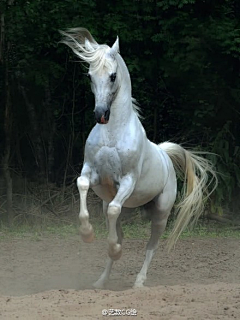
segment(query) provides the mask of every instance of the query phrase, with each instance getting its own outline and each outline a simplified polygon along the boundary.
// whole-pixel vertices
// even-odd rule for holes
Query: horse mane
[[[141,112],[140,104],[138,102],[135,98],[132,98],[132,107],[134,111],[139,119],[143,119],[144,117],[140,114]]]
[[[91,67],[93,71],[98,71],[105,67],[110,69],[113,65],[113,61],[110,57],[108,58],[106,54],[110,49],[108,45],[104,44],[98,44],[87,29],[83,28],[72,28],[65,31],[59,31],[64,37],[61,43],[63,43],[70,47],[75,54],[83,61],[88,63]]]

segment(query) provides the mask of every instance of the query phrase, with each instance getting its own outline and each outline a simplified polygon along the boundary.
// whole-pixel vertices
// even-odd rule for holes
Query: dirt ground
[[[163,241],[150,267],[145,288],[137,289],[131,288],[143,263],[146,241],[139,240],[125,240],[123,248],[123,257],[114,264],[110,283],[107,290],[94,290],[90,285],[97,280],[104,268],[107,248],[106,241],[98,240],[91,244],[84,244],[78,236],[70,236],[66,239],[51,236],[37,239],[13,239],[0,241],[0,319],[8,320],[17,319],[31,320],[45,319],[49,320],[70,319],[151,319],[171,320],[186,319],[190,320],[207,319],[240,319],[240,248],[238,239],[221,238],[217,239],[191,239],[179,241],[174,252],[167,254],[165,250]],[[102,315],[102,310],[106,310],[107,315]]]

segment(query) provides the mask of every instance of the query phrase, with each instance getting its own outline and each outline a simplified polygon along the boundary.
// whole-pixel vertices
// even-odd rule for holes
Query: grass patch
[[[70,224],[62,224],[40,225],[36,225],[32,226],[28,224],[23,224],[25,225],[14,225],[10,227],[3,225],[0,226],[0,239],[6,239],[17,238],[21,239],[26,238],[37,241],[41,239],[41,237],[48,236],[58,236],[56,237],[66,238],[73,235],[77,235],[78,234],[78,230],[76,225]]]
[[[31,225],[29,224],[14,225],[10,228],[5,225],[0,225],[0,240],[15,238],[29,238],[35,241],[39,241],[42,237],[51,236],[66,238],[77,235],[79,235],[79,223],[71,221],[57,221],[48,223]],[[213,222],[209,222],[200,221],[196,227],[192,230],[187,230],[183,232],[180,238],[183,239],[195,237],[202,238],[216,238],[220,237],[229,238],[240,238],[240,230],[235,230],[232,226],[222,225]],[[125,239],[143,239],[148,240],[150,236],[151,228],[150,222],[137,219],[136,223],[133,222],[129,223],[123,223],[122,229],[123,229]],[[96,239],[106,239],[108,234],[104,219],[96,218],[91,221],[94,229]],[[171,231],[172,223],[169,223],[161,239],[167,239]]]
[[[188,229],[188,228],[181,234],[180,239],[196,237],[199,238],[220,238],[218,237],[225,238],[240,238],[240,230],[237,230],[232,227],[234,226],[228,225],[224,225],[211,221],[202,221],[200,220],[193,230]],[[162,238],[168,238],[172,228],[172,227],[171,223],[167,228]]]
[[[220,225],[216,223],[212,222],[204,222],[200,221],[192,231],[188,229],[181,234],[180,239],[193,238],[220,238],[218,237],[225,238],[240,238],[240,230],[233,229],[232,226],[226,225]],[[129,224],[123,225],[124,238],[133,239],[144,239],[148,240],[150,236],[151,226],[150,222],[143,222],[145,223]],[[172,222],[167,227],[164,233],[161,238],[163,239],[167,239],[171,233],[172,227]]]

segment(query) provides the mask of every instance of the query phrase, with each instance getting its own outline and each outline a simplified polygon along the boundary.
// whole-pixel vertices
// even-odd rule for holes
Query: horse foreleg
[[[77,180],[77,186],[79,191],[80,197],[80,210],[79,217],[81,224],[80,229],[80,233],[82,238],[84,242],[92,242],[94,238],[94,235],[92,226],[89,222],[89,213],[87,207],[87,194],[89,189],[90,183],[90,173],[88,172],[89,173],[84,175],[82,174]]]
[[[98,289],[104,289],[107,283],[108,282],[112,267],[114,261],[109,257],[108,256],[105,268],[99,279],[93,284],[93,288],[94,287]]]
[[[114,261],[109,257],[107,259],[105,268],[103,272],[100,277],[93,285],[96,288],[101,289],[105,288],[105,287],[108,282],[113,264]],[[117,229],[118,243],[121,244],[122,244],[123,235],[121,227],[121,224],[118,218],[117,225]]]
[[[129,198],[132,193],[134,189],[135,184],[133,180],[132,176],[129,175],[122,178],[118,191],[115,197],[111,203],[109,204],[107,212],[109,225],[109,234],[108,238],[109,248],[108,252],[109,256],[112,260],[118,260],[121,256],[122,252],[121,245],[118,240],[118,237],[116,227],[117,220],[121,212],[122,207],[125,201]]]
[[[109,279],[111,271],[113,264],[114,261],[109,257],[107,259],[105,268],[103,272],[100,277],[93,285],[96,288],[101,289],[105,288],[106,285]],[[118,241],[119,244],[122,244],[123,237],[123,233],[122,231],[120,218],[118,218],[117,221],[116,227],[117,231]],[[107,211],[108,205],[107,203],[103,201],[103,212],[106,216],[107,219]],[[108,218],[107,221],[107,226],[109,230]],[[127,211],[124,207],[122,211]]]

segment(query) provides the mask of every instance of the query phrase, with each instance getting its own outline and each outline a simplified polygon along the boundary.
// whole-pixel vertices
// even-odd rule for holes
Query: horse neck
[[[122,58],[119,56],[118,60],[119,68],[121,68],[121,81],[119,89],[116,97],[111,107],[111,114],[110,118],[109,123],[110,126],[115,129],[119,127],[122,128],[123,125],[125,125],[130,122],[133,117],[136,116],[132,106],[131,85],[130,74],[129,76],[128,70]]]

